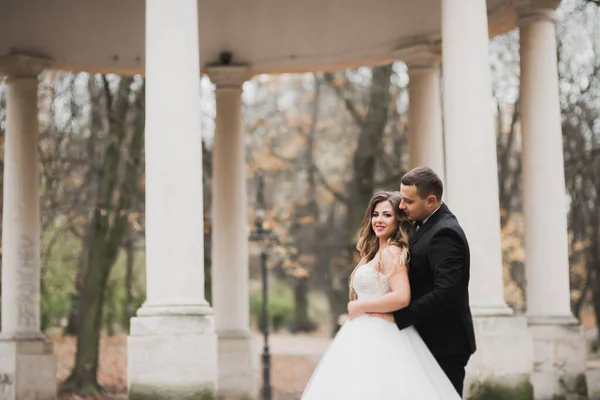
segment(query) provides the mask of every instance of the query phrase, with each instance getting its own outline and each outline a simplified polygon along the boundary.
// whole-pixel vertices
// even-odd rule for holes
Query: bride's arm
[[[349,315],[351,318],[364,313],[389,313],[406,307],[410,302],[410,289],[407,270],[402,259],[402,252],[397,246],[391,246],[382,251],[382,263],[390,284],[391,292],[377,299],[371,300],[355,300],[349,303],[348,307]]]

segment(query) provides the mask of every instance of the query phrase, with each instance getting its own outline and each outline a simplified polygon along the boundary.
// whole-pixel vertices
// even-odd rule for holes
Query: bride
[[[357,399],[389,400],[455,400],[460,398],[450,381],[441,369],[414,327],[399,330],[393,320],[370,316],[366,313],[390,313],[407,306],[410,301],[410,289],[407,271],[409,237],[413,229],[412,225],[399,208],[401,198],[399,192],[379,192],[372,198],[363,220],[357,247],[362,258],[350,277],[350,302],[348,306],[350,320],[343,325],[317,367],[306,387],[302,396],[303,400]]]

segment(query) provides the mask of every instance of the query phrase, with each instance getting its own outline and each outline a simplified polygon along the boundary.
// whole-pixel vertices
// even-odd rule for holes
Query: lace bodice
[[[376,272],[375,265],[376,260],[374,259],[358,268],[354,274],[353,287],[357,294],[359,299],[373,300],[390,292],[391,290],[387,276],[383,274]]]

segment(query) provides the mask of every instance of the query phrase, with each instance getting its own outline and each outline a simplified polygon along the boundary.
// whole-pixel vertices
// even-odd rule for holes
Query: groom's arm
[[[464,245],[463,240],[457,232],[447,227],[437,232],[431,240],[428,254],[429,262],[433,272],[433,290],[411,303],[408,307],[394,312],[394,319],[400,329],[425,321],[439,314],[449,308],[460,298],[461,294],[464,270]]]

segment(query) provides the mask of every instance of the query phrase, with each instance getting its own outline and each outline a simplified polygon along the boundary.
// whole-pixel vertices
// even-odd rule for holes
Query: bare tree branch
[[[351,115],[357,125],[362,128],[364,125],[364,118],[360,114],[356,108],[355,103],[346,96],[345,96],[341,88],[335,84],[334,79],[334,74],[330,72],[325,72],[324,77],[325,81],[333,88],[340,99],[344,101],[345,104],[348,111]]]
[[[348,204],[348,198],[343,194],[333,188],[332,187],[327,181],[320,169],[319,169],[317,165],[314,166],[314,171],[316,176],[324,187],[330,192],[332,193],[337,200],[345,204]]]
[[[309,129],[305,132],[304,130],[299,130],[299,132],[303,137],[308,138],[313,138],[316,131],[316,128],[319,117],[319,109],[320,87],[321,79],[317,73],[312,73],[315,81],[315,93],[313,101],[313,107],[311,117],[311,121]]]
[[[385,178],[380,181],[376,182],[376,186],[379,187],[384,187],[389,185],[395,182],[398,183],[398,187],[400,182],[406,171],[400,171],[399,173],[395,174],[392,175]]]
[[[298,161],[296,158],[288,157],[285,156],[278,153],[277,147],[273,145],[273,138],[269,138],[267,144],[268,149],[269,147],[269,151],[270,155],[278,159],[279,160],[289,164],[292,164]]]

